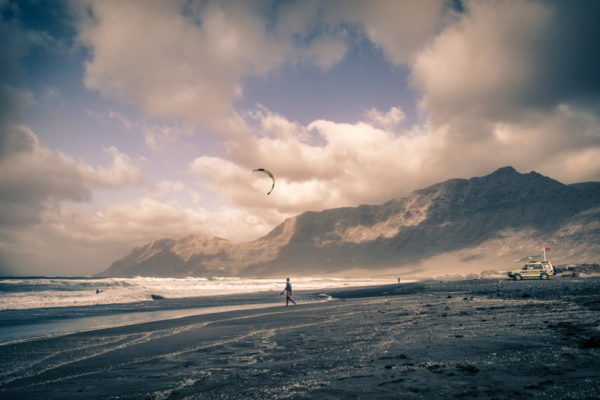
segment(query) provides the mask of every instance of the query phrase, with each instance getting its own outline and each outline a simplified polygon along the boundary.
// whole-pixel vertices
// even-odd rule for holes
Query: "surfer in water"
[[[287,307],[289,302],[292,302],[295,306],[296,304],[296,302],[291,298],[292,294],[292,287],[290,282],[290,278],[286,278],[286,284],[285,289],[279,294],[281,295],[286,294],[286,307]]]

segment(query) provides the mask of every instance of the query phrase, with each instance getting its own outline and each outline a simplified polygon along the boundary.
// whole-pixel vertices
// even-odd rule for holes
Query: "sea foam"
[[[281,291],[285,285],[285,281],[279,278],[268,278],[254,279],[226,277],[199,278],[195,277],[183,278],[160,278],[146,277],[124,278],[18,278],[0,279],[0,310],[14,310],[40,308],[84,306],[107,304],[130,303],[152,300],[152,296],[165,299],[200,297],[274,291]],[[393,279],[354,279],[332,278],[309,278],[292,279],[294,290],[314,290],[338,287],[350,287],[380,285],[393,283]]]

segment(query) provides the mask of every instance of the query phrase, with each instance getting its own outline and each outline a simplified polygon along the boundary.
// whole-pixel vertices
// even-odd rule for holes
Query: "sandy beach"
[[[497,279],[447,282],[429,281],[371,288],[328,290],[334,300],[322,303],[218,313],[100,330],[0,346],[0,397],[4,399],[401,399],[598,399],[600,393],[600,278],[555,278],[548,281],[513,281]]]

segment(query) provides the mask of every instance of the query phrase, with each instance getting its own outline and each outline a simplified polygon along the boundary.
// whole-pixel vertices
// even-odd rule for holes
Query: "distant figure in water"
[[[287,307],[289,302],[292,302],[295,306],[296,304],[296,302],[291,298],[292,294],[292,287],[290,282],[290,278],[286,278],[286,286],[284,290],[279,294],[281,295],[286,294],[286,307]]]

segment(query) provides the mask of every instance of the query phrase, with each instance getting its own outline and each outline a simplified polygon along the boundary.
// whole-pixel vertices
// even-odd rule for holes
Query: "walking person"
[[[296,305],[296,302],[291,298],[292,294],[292,286],[290,282],[290,278],[286,278],[286,284],[285,289],[279,294],[281,295],[286,294],[286,307],[288,307],[288,303],[291,302],[295,305]]]

